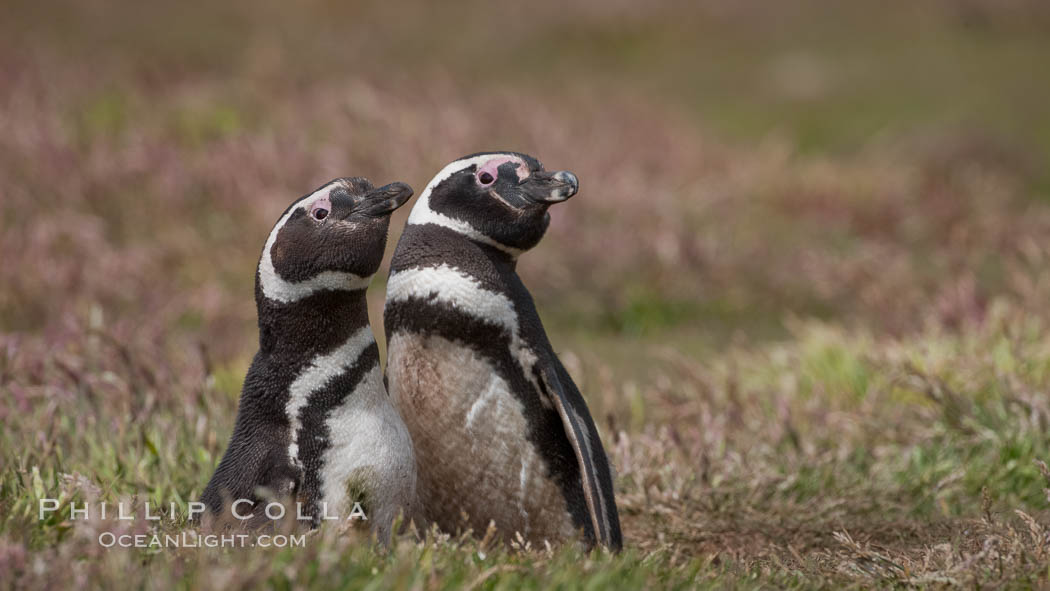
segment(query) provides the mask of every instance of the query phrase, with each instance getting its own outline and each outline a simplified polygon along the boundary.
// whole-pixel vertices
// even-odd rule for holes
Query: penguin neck
[[[505,251],[487,244],[477,242],[473,242],[495,266],[501,270],[512,272],[516,272],[517,257]]]
[[[260,356],[281,359],[283,364],[301,365],[308,362],[317,355],[329,351],[343,343],[358,330],[369,325],[366,289],[352,290],[325,290],[293,302],[278,302],[268,299],[257,289],[257,303],[260,345]]]

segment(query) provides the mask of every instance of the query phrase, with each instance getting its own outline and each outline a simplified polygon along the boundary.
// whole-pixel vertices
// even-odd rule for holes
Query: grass
[[[3,370],[9,426],[0,438],[6,467],[0,487],[4,501],[2,561],[24,587],[121,580],[139,587],[255,585],[325,587],[333,584],[454,588],[473,582],[490,588],[531,587],[786,587],[957,584],[966,586],[1031,585],[1046,583],[1050,477],[1041,461],[1050,455],[1050,407],[1043,393],[1050,383],[1050,356],[1045,323],[997,301],[985,323],[957,335],[934,330],[904,339],[876,338],[815,321],[793,323],[791,341],[730,348],[701,362],[659,345],[638,352],[650,369],[647,382],[617,382],[618,371],[588,353],[565,353],[602,423],[618,478],[618,497],[629,546],[623,556],[581,555],[574,549],[521,548],[430,532],[423,541],[404,535],[389,549],[373,548],[360,532],[328,526],[310,535],[305,549],[198,550],[104,550],[95,540],[100,531],[176,533],[188,528],[183,518],[158,523],[68,519],[68,502],[177,502],[183,517],[221,453],[231,424],[242,368],[209,370],[206,359],[177,343],[146,343],[125,350],[104,325],[69,337],[55,357],[43,356],[25,339],[6,337]],[[64,507],[41,522],[36,515],[40,498],[61,498]]]
[[[586,2],[521,8],[465,1],[455,9],[316,2],[139,7],[117,1],[105,9],[15,3],[0,29],[0,364],[0,580],[9,587],[276,588],[699,588],[1044,587],[1050,584],[1050,407],[1050,281],[1048,81],[1041,68],[1050,40],[1043,3],[974,1],[884,8],[883,4],[807,2],[790,9],[749,3],[633,6]],[[549,236],[519,266],[563,359],[585,393],[611,456],[628,549],[618,556],[423,532],[377,548],[358,530],[329,525],[309,535],[303,548],[199,549],[106,549],[96,539],[101,531],[173,534],[193,529],[184,519],[225,448],[243,377],[256,344],[252,273],[266,231],[290,200],[337,176],[359,173],[381,183],[404,179],[418,189],[454,156],[496,147],[521,149],[582,178],[581,195],[555,208]],[[68,502],[176,503],[178,518],[158,523],[68,519]],[[369,291],[374,325],[381,335],[382,271]],[[38,520],[40,498],[61,498],[64,510]],[[408,209],[392,223],[391,248]]]

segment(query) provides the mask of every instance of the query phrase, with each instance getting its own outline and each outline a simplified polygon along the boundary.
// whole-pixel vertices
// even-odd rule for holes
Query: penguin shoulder
[[[454,231],[437,225],[409,225],[400,240],[391,264],[391,275],[413,270],[435,268],[449,269],[461,276],[468,278],[482,288],[492,292],[503,293],[507,292],[507,283],[505,275],[482,246]]]

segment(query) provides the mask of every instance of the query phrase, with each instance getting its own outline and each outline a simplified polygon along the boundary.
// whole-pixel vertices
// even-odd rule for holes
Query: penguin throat
[[[260,347],[260,354],[277,356],[295,364],[304,363],[320,352],[328,351],[336,347],[357,331],[363,328],[370,333],[366,293],[364,289],[349,291],[322,291],[305,298],[289,303],[279,303],[268,298],[257,288],[257,301]]]
[[[267,298],[277,302],[286,303],[298,301],[321,291],[354,291],[368,288],[372,275],[362,276],[350,272],[332,271],[325,271],[303,281],[291,282],[281,277],[275,268],[268,248],[258,266],[258,282],[262,292]]]
[[[477,244],[483,253],[484,252],[488,259],[492,261],[496,266],[502,268],[504,271],[512,273],[516,272],[516,266],[518,261],[517,257],[512,255],[501,249],[485,244]]]

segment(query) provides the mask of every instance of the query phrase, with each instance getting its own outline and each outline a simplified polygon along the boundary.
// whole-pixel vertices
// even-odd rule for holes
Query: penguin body
[[[484,533],[491,521],[506,540],[518,533],[533,543],[566,541],[582,533],[584,544],[620,549],[622,541],[609,464],[583,398],[551,347],[530,295],[515,271],[516,257],[539,242],[549,222],[547,207],[574,195],[578,184],[574,175],[566,172],[546,172],[536,159],[518,153],[488,153],[465,157],[447,166],[430,183],[413,209],[392,260],[384,318],[388,345],[387,386],[413,437],[418,467],[421,508],[425,517],[451,533],[467,528]]]
[[[332,518],[344,521],[360,508],[380,540],[389,540],[392,522],[399,512],[411,519],[416,510],[416,471],[410,435],[387,395],[380,370],[378,349],[369,323],[365,293],[371,275],[378,269],[384,252],[390,213],[408,199],[412,191],[407,185],[396,183],[376,189],[364,178],[337,179],[296,201],[286,210],[266,241],[257,271],[256,300],[259,317],[260,347],[245,379],[233,434],[226,452],[201,497],[210,512],[228,522],[231,502],[246,498],[250,503],[235,512],[252,516],[243,523],[250,528],[270,521],[264,509],[268,501],[294,501],[293,507],[283,503],[288,518],[304,517],[311,527]]]

